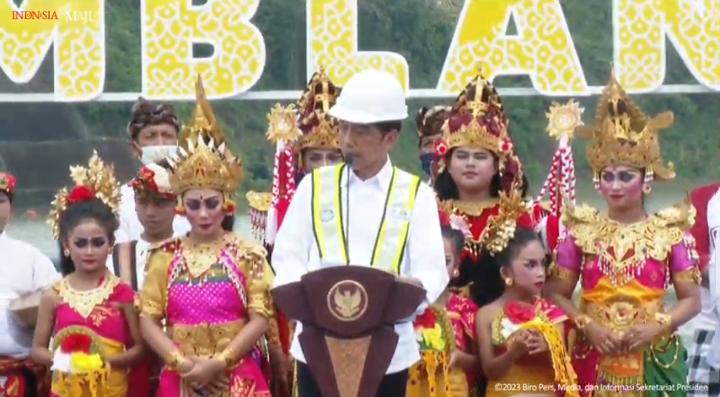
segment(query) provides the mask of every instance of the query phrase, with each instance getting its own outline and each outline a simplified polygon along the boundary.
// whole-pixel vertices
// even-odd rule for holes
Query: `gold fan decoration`
[[[274,143],[277,143],[278,141],[293,142],[300,137],[302,133],[298,126],[297,117],[297,110],[294,104],[290,104],[285,107],[277,103],[271,110],[267,117],[269,123],[266,135],[268,139]]]
[[[579,106],[579,103],[571,100],[562,105],[555,102],[554,101],[546,115],[548,122],[547,131],[549,136],[559,140],[563,137],[567,137],[569,140],[573,138],[575,129],[584,125],[581,118],[585,108]]]
[[[61,215],[67,208],[69,204],[69,198],[72,192],[75,188],[84,187],[90,190],[95,198],[99,199],[110,208],[113,213],[117,216],[119,211],[120,195],[120,187],[114,175],[114,169],[112,165],[106,165],[94,150],[87,166],[82,166],[78,165],[70,167],[70,176],[74,184],[73,189],[62,188],[56,195],[51,205],[50,217],[48,221],[52,228],[53,238],[58,239],[60,235],[59,225]]]

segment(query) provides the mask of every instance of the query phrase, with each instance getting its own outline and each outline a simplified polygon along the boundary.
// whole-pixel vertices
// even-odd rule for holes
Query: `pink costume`
[[[90,336],[95,350],[104,357],[119,355],[133,344],[131,333],[121,305],[125,304],[132,305],[135,294],[130,286],[121,282],[119,278],[109,275],[101,281],[98,287],[89,291],[77,291],[70,286],[67,277],[55,284],[53,288],[63,301],[56,307],[53,346],[52,352],[61,347],[66,338],[81,335]],[[65,376],[57,371],[53,372],[51,395],[60,397],[71,396],[120,397],[126,396],[128,385],[126,371],[112,368],[106,380],[98,381],[94,388],[69,376]]]
[[[231,233],[218,242],[193,247],[184,239],[173,240],[152,254],[146,279],[141,295],[141,305],[142,315],[165,319],[170,337],[184,356],[213,357],[221,353],[249,321],[249,310],[268,318],[272,315],[268,290],[271,274],[262,248],[242,241]],[[265,360],[257,344],[228,371],[230,389],[222,397],[270,397],[268,382],[263,369]],[[168,397],[193,396],[191,387],[172,369],[164,368],[161,374],[158,396]]]
[[[643,221],[632,224],[622,224],[611,220],[586,207],[570,210],[562,220],[568,227],[568,234],[557,246],[556,267],[550,270],[553,277],[575,283],[579,275],[581,282],[581,311],[603,326],[621,335],[634,326],[657,321],[657,314],[665,311],[663,303],[670,282],[698,282],[697,256],[692,237],[685,231],[691,218],[687,209],[675,208],[648,217]],[[681,384],[687,381],[687,368],[684,361],[684,351],[676,335],[667,333],[660,336],[649,346],[619,356],[601,355],[580,333],[572,330],[570,340],[574,363],[580,385],[614,384],[619,385],[656,384],[667,382]],[[629,395],[630,390],[621,390],[622,395]],[[597,395],[616,395],[602,392]]]

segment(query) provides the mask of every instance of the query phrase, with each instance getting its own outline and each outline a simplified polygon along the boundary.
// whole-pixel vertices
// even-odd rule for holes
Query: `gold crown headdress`
[[[174,193],[179,194],[194,188],[209,188],[219,190],[230,196],[236,191],[242,180],[243,168],[241,159],[233,155],[226,145],[225,137],[216,120],[214,114],[205,94],[201,78],[199,75],[196,84],[196,106],[189,124],[184,127],[180,137],[178,155],[174,158],[168,159],[171,169],[170,184]]]
[[[453,148],[462,147],[472,147],[486,149],[498,157],[501,190],[508,192],[523,185],[523,166],[514,151],[514,146],[508,132],[508,120],[500,97],[495,87],[480,72],[467,85],[457,98],[444,125],[442,138],[435,143],[435,153],[442,171],[445,166],[445,157]]]
[[[669,127],[673,122],[673,113],[669,111],[660,114],[652,118],[648,118],[638,106],[629,97],[611,72],[610,79],[599,100],[596,112],[594,126],[579,129],[579,135],[593,140],[587,147],[588,161],[596,177],[606,166],[621,165],[629,166],[645,170],[647,178],[672,179],[675,175],[674,166],[672,162],[665,165],[662,159],[658,136],[659,130]]]
[[[64,211],[71,205],[97,198],[107,205],[116,216],[118,215],[120,199],[119,185],[115,177],[112,165],[106,165],[94,150],[87,166],[70,166],[70,175],[75,186],[70,190],[63,188],[56,194],[51,206],[50,217],[48,221],[52,228],[53,238],[58,239],[60,235],[60,219]]]
[[[484,148],[501,157],[512,152],[512,145],[507,132],[508,122],[501,99],[496,89],[481,73],[472,79],[458,97],[443,128],[443,139],[445,152],[453,148],[464,146]]]
[[[339,149],[339,138],[337,122],[328,116],[327,112],[335,103],[340,93],[340,88],[334,85],[322,68],[317,72],[313,74],[303,94],[296,104],[291,104],[284,108],[278,104],[274,106],[268,116],[269,126],[267,134],[268,138],[274,142],[281,140],[288,142],[295,142],[298,150],[309,148]]]

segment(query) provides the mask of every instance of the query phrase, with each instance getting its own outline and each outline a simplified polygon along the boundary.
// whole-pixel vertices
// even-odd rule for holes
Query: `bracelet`
[[[670,315],[666,313],[656,312],[655,315],[655,320],[658,324],[662,326],[663,330],[668,332],[671,330],[672,320],[671,316]]]
[[[176,370],[179,366],[185,359],[185,357],[177,350],[175,350],[169,354],[167,359],[166,360],[166,364],[170,370],[171,369]]]
[[[230,369],[234,363],[235,361],[235,357],[234,359],[235,354],[234,350],[230,347],[228,345],[222,352],[215,356],[215,358],[219,359],[225,363],[226,369]]]
[[[577,329],[582,330],[591,322],[593,321],[591,317],[587,315],[583,314],[576,316],[573,320]]]

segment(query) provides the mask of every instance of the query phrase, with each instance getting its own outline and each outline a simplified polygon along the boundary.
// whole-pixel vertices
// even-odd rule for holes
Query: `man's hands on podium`
[[[399,276],[397,278],[398,281],[403,282],[417,286],[421,288],[424,288],[422,282],[418,279],[413,277]]]

